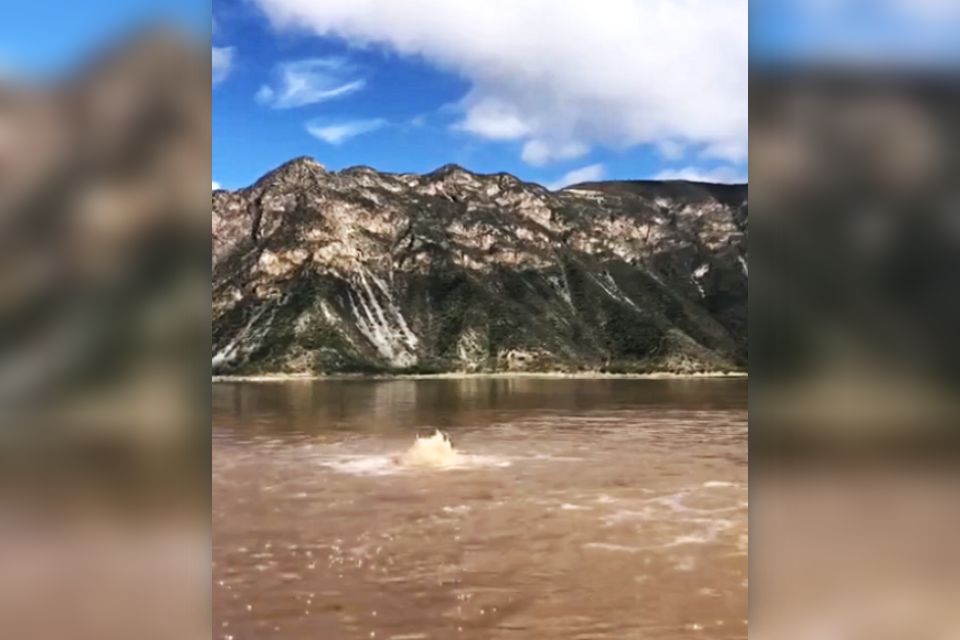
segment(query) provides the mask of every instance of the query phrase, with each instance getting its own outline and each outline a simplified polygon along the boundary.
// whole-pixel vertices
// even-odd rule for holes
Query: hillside
[[[298,158],[272,171],[247,189],[213,192],[213,369],[220,374],[287,373],[492,371],[536,371],[687,372],[745,369],[747,349],[746,185],[635,181],[585,183],[554,192],[506,174],[479,175],[452,164],[425,175],[381,173],[364,166],[331,173],[311,158]]]

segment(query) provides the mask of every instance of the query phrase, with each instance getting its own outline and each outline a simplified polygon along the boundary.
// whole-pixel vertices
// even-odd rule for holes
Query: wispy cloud
[[[228,76],[232,68],[233,64],[235,50],[234,47],[212,47],[211,51],[212,73],[212,83],[216,85],[224,81]]]
[[[556,143],[548,143],[542,140],[533,139],[525,143],[522,149],[521,156],[525,163],[535,166],[541,166],[557,160],[567,160],[580,157],[589,152],[589,146],[576,141],[572,141]]]
[[[212,181],[212,191],[215,191],[221,189],[221,185],[220,183],[216,181]]]
[[[262,85],[255,96],[258,102],[275,109],[289,109],[322,102],[346,96],[362,89],[366,83],[365,79],[358,77],[359,71],[351,62],[339,57],[307,59],[287,62],[278,65],[276,72],[276,82]]]
[[[556,180],[545,186],[552,190],[557,190],[576,183],[600,180],[605,176],[606,172],[604,165],[600,163],[596,163],[572,170],[566,173]]]
[[[704,169],[692,166],[665,170],[657,174],[653,179],[662,180],[684,180],[696,182],[719,183],[747,183],[747,177],[742,171],[730,166],[721,166],[709,169]]]
[[[339,145],[351,138],[380,129],[388,123],[383,119],[369,119],[367,120],[358,120],[336,123],[323,123],[316,120],[306,124],[306,128],[309,134],[322,141],[332,145]]]

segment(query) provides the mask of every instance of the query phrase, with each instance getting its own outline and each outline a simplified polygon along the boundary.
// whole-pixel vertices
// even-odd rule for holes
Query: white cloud
[[[307,132],[314,137],[329,144],[338,145],[349,139],[359,135],[377,130],[385,125],[386,121],[382,119],[371,119],[369,120],[359,120],[333,124],[323,124],[316,122],[311,122],[306,125]]]
[[[255,95],[257,102],[277,109],[283,109],[299,107],[326,101],[345,96],[362,89],[365,85],[365,79],[357,77],[357,69],[345,59],[337,57],[307,59],[287,62],[277,66],[277,81],[272,85],[263,84]]]
[[[598,163],[589,165],[567,172],[557,180],[545,185],[552,190],[557,190],[576,183],[602,180],[605,175],[605,168],[603,164]]]
[[[574,141],[552,144],[536,138],[525,143],[522,149],[521,156],[525,163],[535,166],[541,166],[556,160],[567,160],[583,156],[589,151],[589,147],[582,143]]]
[[[216,181],[212,181],[212,191],[213,191],[221,189],[221,187],[220,183]]]
[[[234,47],[212,47],[211,51],[212,73],[212,83],[215,85],[224,81],[229,74],[233,64],[234,55],[235,51]]]
[[[729,161],[739,163],[747,159],[748,155],[747,143],[745,139],[744,141],[732,141],[728,143],[717,143],[709,145],[704,149],[700,155],[704,158],[711,158]]]
[[[523,0],[407,0],[399,3],[394,0],[254,0],[277,28],[308,29],[320,35],[342,37],[353,45],[381,44],[402,55],[418,56],[469,81],[470,89],[460,101],[460,129],[487,139],[524,141],[527,162],[542,163],[571,157],[576,144],[587,150],[596,145],[617,149],[666,141],[731,154],[727,161],[739,161],[747,140],[747,0]]]
[[[669,140],[665,140],[658,143],[657,147],[660,154],[664,159],[671,160],[678,160],[683,157],[685,150],[683,145],[675,141]]]
[[[463,120],[453,127],[462,130],[487,138],[497,140],[509,140],[521,138],[528,135],[532,130],[511,105],[496,99],[484,99],[476,103],[466,114]]]
[[[655,176],[655,180],[684,180],[697,182],[718,183],[747,183],[747,178],[741,171],[729,166],[722,166],[711,169],[702,169],[692,166],[688,166],[680,169],[670,169],[662,171]]]

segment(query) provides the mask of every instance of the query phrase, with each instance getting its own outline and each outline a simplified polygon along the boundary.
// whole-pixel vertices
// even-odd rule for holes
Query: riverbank
[[[506,379],[513,378],[542,379],[647,379],[655,380],[664,379],[747,379],[747,372],[718,372],[681,373],[663,372],[639,373],[568,372],[461,372],[393,374],[346,374],[307,374],[287,373],[247,375],[212,375],[212,382],[275,382],[329,380],[415,380],[438,379]]]

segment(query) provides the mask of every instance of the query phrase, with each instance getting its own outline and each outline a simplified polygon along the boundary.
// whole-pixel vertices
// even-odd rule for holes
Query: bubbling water
[[[413,445],[399,457],[399,461],[403,466],[420,467],[447,467],[455,465],[458,461],[459,456],[448,436],[440,430],[436,430],[433,434],[425,437],[418,435]]]
[[[510,458],[498,455],[467,453],[455,449],[449,436],[443,431],[436,430],[430,435],[418,435],[413,445],[403,452],[391,454],[354,452],[333,454],[320,452],[313,454],[318,464],[342,473],[358,476],[379,476],[399,474],[417,473],[422,471],[439,470],[446,471],[509,467],[512,463]]]

